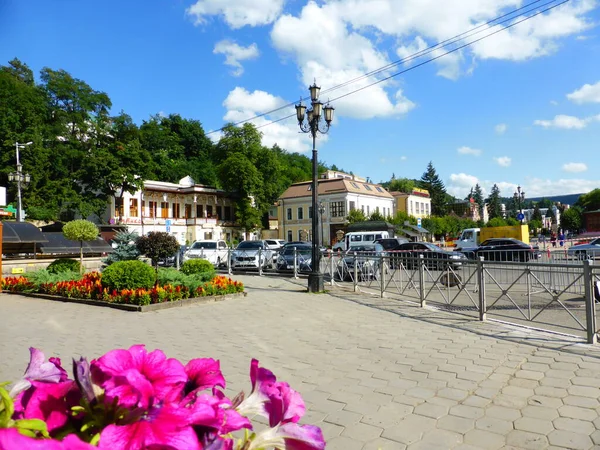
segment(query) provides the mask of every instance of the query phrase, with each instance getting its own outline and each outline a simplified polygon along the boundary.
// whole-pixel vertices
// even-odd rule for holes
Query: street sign
[[[170,218],[165,220],[166,232],[168,233],[170,232],[171,222]]]
[[[517,215],[517,219],[520,221],[522,221],[525,217],[523,213],[518,213]]]
[[[417,220],[417,227],[420,228],[422,227],[422,220],[423,219],[419,218]]]

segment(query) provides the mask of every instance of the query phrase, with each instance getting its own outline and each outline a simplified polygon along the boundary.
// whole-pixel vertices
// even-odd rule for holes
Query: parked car
[[[275,239],[265,239],[265,242],[269,249],[274,250],[278,250],[282,248],[286,243],[286,241],[285,240]]]
[[[535,259],[538,259],[541,255],[537,246],[533,246],[513,238],[493,238],[486,240],[479,245],[473,252],[475,258],[482,256],[484,260],[493,261],[515,261],[524,262]]]
[[[600,257],[600,238],[597,238],[586,244],[581,244],[570,247],[567,251],[568,256],[574,257],[578,259],[582,259]]]
[[[388,251],[389,250],[397,250],[400,245],[410,242],[405,238],[383,238],[375,241],[375,243],[381,244],[384,249],[384,250]]]
[[[407,269],[412,270],[418,267],[420,255],[423,255],[425,268],[436,270],[445,270],[449,268],[459,268],[468,258],[461,253],[446,250],[434,244],[425,242],[408,242],[399,245],[391,254],[391,263],[392,267],[397,268],[401,264]]]
[[[218,267],[224,264],[227,260],[228,248],[226,242],[223,240],[202,240],[200,241],[195,241],[183,255],[183,260],[185,261],[191,259],[204,259],[210,262],[215,266]]]
[[[380,257],[384,255],[384,249],[381,244],[374,243],[370,244],[353,246],[338,263],[338,269],[337,274],[341,280],[345,281],[354,279],[355,269],[356,264],[356,272],[358,280],[371,279],[378,279],[380,275],[381,261]]]
[[[276,260],[276,268],[278,272],[288,272],[294,270],[294,258],[296,258],[296,267],[298,272],[311,272],[312,250],[312,245],[302,244],[304,245],[287,246],[282,249]]]
[[[255,241],[250,240],[240,242],[236,248],[231,254],[231,268],[234,269],[251,268],[255,269],[262,268],[264,269],[273,264],[273,259],[274,251],[269,249],[263,240],[257,240]]]

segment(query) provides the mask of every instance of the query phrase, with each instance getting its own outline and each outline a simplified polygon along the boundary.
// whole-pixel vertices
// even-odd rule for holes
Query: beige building
[[[356,208],[362,210],[367,216],[376,211],[386,217],[394,214],[394,199],[384,188],[376,184],[366,182],[362,179],[348,175],[349,177],[335,176],[341,172],[329,171],[331,178],[323,178],[318,180],[320,211],[320,232],[324,245],[331,245],[335,241],[337,230],[346,230],[348,212]],[[277,211],[279,238],[289,241],[312,241],[312,181],[292,184],[279,198]]]
[[[143,235],[151,231],[165,231],[174,235],[182,245],[196,240],[213,239],[222,239],[229,241],[240,238],[242,231],[235,223],[234,201],[226,192],[213,187],[195,184],[194,180],[188,176],[176,183],[146,180],[143,189],[133,194],[125,193],[112,199],[109,215],[109,223],[127,225],[129,230]]]
[[[404,212],[416,218],[428,218],[431,214],[431,199],[428,191],[424,189],[414,188],[411,193],[397,192],[392,192],[390,193],[393,197],[395,201],[395,212]]]

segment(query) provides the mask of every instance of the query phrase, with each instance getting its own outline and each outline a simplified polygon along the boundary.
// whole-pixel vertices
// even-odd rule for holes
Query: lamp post
[[[519,212],[522,213],[522,205],[525,199],[525,192],[521,190],[521,186],[518,186],[516,191],[513,196],[513,198],[515,202],[518,207]],[[523,223],[523,219],[520,219],[521,224]]]
[[[20,162],[19,150],[24,148],[34,143],[30,141],[26,143],[15,143],[16,151],[16,163],[17,171],[9,173],[8,177],[9,181],[17,183],[17,222],[23,222],[22,209],[22,195],[21,193],[22,187],[26,187],[30,183],[31,179],[29,174],[22,174],[22,166]]]
[[[324,229],[323,222],[323,217],[325,210],[325,206],[323,202],[319,202],[319,213],[321,228],[320,233],[321,231],[321,237],[320,235],[321,241],[321,245],[323,248],[324,244],[324,236],[323,227]]]
[[[303,105],[301,100],[295,107],[299,126],[302,132],[311,134],[313,146],[312,153],[312,244],[311,264],[312,268],[308,278],[308,292],[322,292],[324,288],[323,274],[320,269],[319,229],[318,210],[318,163],[316,145],[316,137],[318,133],[324,134],[328,132],[333,118],[334,108],[328,104],[325,107],[319,100],[320,87],[316,85],[316,80],[315,83],[309,87],[311,102],[311,107],[307,112],[307,106]],[[325,123],[324,127],[320,126],[323,115]]]

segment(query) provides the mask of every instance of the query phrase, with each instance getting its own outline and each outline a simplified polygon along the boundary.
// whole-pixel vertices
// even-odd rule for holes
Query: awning
[[[62,233],[58,232],[48,232],[43,234],[47,241],[47,242],[40,244],[40,252],[44,254],[67,254],[72,255],[79,254],[80,250],[80,242],[66,239]],[[92,241],[83,241],[82,248],[84,255],[108,253],[113,251],[113,248],[105,241],[99,237]]]
[[[404,226],[406,226],[410,228],[418,233],[423,234],[428,234],[430,233],[427,229],[410,224],[406,224],[405,222]]]
[[[42,243],[47,242],[47,240],[36,226],[27,222],[21,222],[3,221],[2,234],[2,254],[27,253],[31,253],[35,252],[37,247]]]
[[[403,233],[411,237],[419,237],[420,235],[420,234],[409,230],[403,229],[399,229],[399,232]]]

